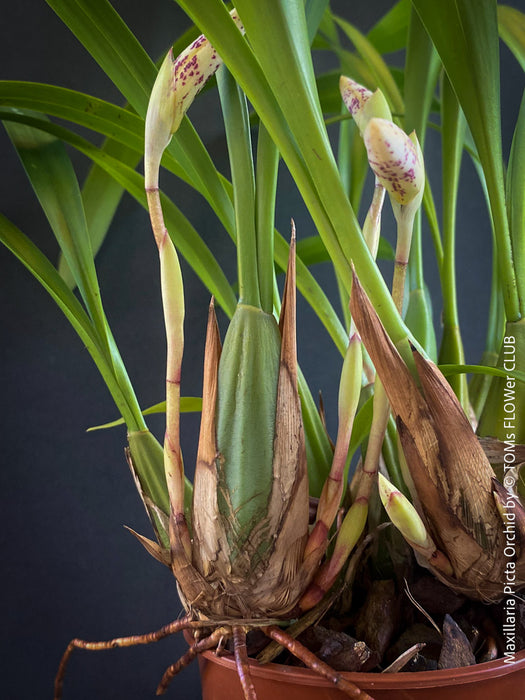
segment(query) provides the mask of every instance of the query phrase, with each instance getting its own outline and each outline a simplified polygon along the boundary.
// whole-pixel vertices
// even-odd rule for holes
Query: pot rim
[[[380,673],[341,672],[344,678],[354,683],[364,690],[397,688],[402,689],[425,688],[476,683],[488,677],[496,678],[518,671],[525,671],[525,649],[515,653],[514,662],[509,662],[502,658],[476,665],[452,669],[415,672]],[[250,671],[254,677],[263,676],[284,682],[323,686],[332,686],[329,682],[310,669],[295,667],[272,663],[263,666],[253,659],[249,659]],[[218,657],[212,650],[200,654],[208,662],[216,664],[232,671],[236,671],[235,659],[228,651]]]

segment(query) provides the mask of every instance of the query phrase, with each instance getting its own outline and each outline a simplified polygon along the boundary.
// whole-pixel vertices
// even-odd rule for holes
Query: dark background
[[[174,581],[169,571],[152,560],[122,526],[126,524],[149,536],[149,526],[124,460],[125,430],[86,433],[87,427],[116,418],[115,407],[86,350],[45,291],[3,247],[0,251],[1,380],[1,526],[2,554],[1,637],[2,697],[19,700],[51,697],[53,679],[62,651],[73,636],[93,640],[154,630],[181,613]],[[157,254],[145,212],[125,195],[97,262],[106,311],[142,406],[163,399],[164,339],[160,305]],[[3,5],[0,29],[0,77],[56,83],[121,103],[121,98],[94,62],[45,3],[32,0]],[[66,678],[64,699],[103,698],[137,700],[154,697],[154,689],[165,668],[181,654],[185,646],[180,636],[152,646],[101,653],[76,652]],[[466,328],[467,362],[477,362],[482,353],[489,284],[490,231],[481,194],[469,163],[465,161],[460,220],[459,256],[465,264],[461,279],[461,316]],[[0,135],[1,211],[56,260],[57,246],[4,131]],[[330,430],[335,433],[337,381],[341,360],[311,312],[299,303],[299,358],[314,392],[323,391]],[[189,23],[171,0],[143,3],[119,1],[116,6],[152,57],[156,60]],[[182,392],[187,395],[200,395],[202,357],[208,295],[190,270],[184,265],[187,304],[186,345]],[[234,252],[207,206],[177,183],[169,181],[170,192],[233,274]],[[207,93],[191,108],[190,115],[217,163],[227,173],[225,150],[215,96]],[[312,224],[291,184],[283,175],[276,226],[285,234],[291,215],[297,220],[299,235],[313,235]],[[523,75],[504,48],[505,143],[507,148],[523,87]],[[334,3],[334,8],[366,32],[393,2],[375,0],[365,3]],[[198,672],[196,664],[176,679],[171,696],[199,698]],[[182,425],[185,460],[189,468],[193,464],[198,416],[184,416]],[[334,287],[329,268],[318,268],[320,280]],[[155,433],[162,434],[162,417],[148,421]],[[429,283],[436,285],[436,269],[428,264]],[[88,164],[75,157],[81,180]],[[438,189],[439,171],[430,173]],[[437,147],[432,137],[428,149]]]

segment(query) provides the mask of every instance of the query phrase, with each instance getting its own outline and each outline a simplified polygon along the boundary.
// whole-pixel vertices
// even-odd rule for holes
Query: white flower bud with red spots
[[[355,81],[345,76],[341,76],[339,84],[340,90],[344,103],[354,119],[362,135],[363,134],[370,119],[377,117],[391,120],[391,113],[383,93],[379,89],[374,92],[372,92]]]
[[[423,160],[420,148],[414,132],[410,137],[392,122],[381,118],[374,118],[369,121],[364,134],[364,140],[370,165],[379,182],[383,185],[394,201],[403,206],[412,202],[418,195],[422,196],[425,180]]]
[[[220,56],[205,36],[201,35],[184,50],[178,57],[174,59],[172,50],[169,51],[159,71],[151,94],[146,118],[145,139],[145,166],[147,186],[155,186],[161,157],[172,136],[177,130],[186,112],[196,96],[222,63]],[[244,34],[244,28],[235,9],[229,13],[240,30]]]

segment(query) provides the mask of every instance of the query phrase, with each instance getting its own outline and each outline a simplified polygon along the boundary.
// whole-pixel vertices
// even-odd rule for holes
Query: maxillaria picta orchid
[[[152,226],[159,251],[163,305],[167,338],[165,469],[170,509],[167,522],[146,502],[159,542],[138,536],[150,554],[172,569],[187,615],[152,634],[92,643],[73,639],[64,656],[56,681],[55,700],[60,699],[66,663],[74,648],[99,649],[151,642],[183,629],[208,629],[207,636],[194,642],[187,654],[167,670],[156,692],[163,693],[177,672],[199,654],[231,638],[245,699],[256,699],[246,653],[246,632],[256,627],[335,683],[349,696],[366,700],[369,696],[317,659],[277,625],[312,609],[330,590],[365,529],[370,497],[379,480],[379,492],[387,513],[425,566],[456,589],[487,599],[497,596],[502,563],[498,489],[492,497],[492,471],[454,396],[440,376],[419,354],[414,357],[427,402],[388,339],[356,277],[351,298],[352,325],[342,371],[339,398],[339,427],[331,470],[320,497],[313,528],[309,533],[309,501],[305,441],[297,383],[295,291],[295,234],[293,230],[279,324],[270,309],[263,308],[257,276],[257,247],[245,232],[238,231],[240,298],[222,348],[213,301],[209,313],[205,357],[202,416],[190,520],[180,445],[179,413],[184,311],[183,283],[176,249],[164,223],[158,177],[162,155],[195,95],[221,64],[221,58],[203,35],[174,61],[170,52],[159,70],[146,118],[145,183]],[[392,295],[397,311],[402,314],[406,271],[415,215],[421,205],[425,181],[422,152],[414,132],[409,138],[393,121],[382,91],[371,92],[344,76],[340,83],[342,95],[359,128],[376,181],[372,203],[362,232],[371,252],[376,257],[384,194],[388,192],[398,226]],[[338,530],[332,553],[326,558],[328,544],[343,496],[346,461],[361,390],[363,355],[360,333],[377,373],[367,455],[358,469],[350,506]],[[407,481],[412,487],[416,507],[378,471],[391,405],[395,414],[408,468]],[[450,494],[440,494],[438,481],[446,473],[450,490],[471,490],[468,484],[453,481],[465,472],[447,467],[467,454],[482,483],[483,503],[449,514]],[[443,446],[439,439],[446,427],[448,410],[465,432],[460,441]],[[234,90],[222,73],[218,83],[226,110],[230,109],[228,91]],[[476,492],[459,501],[472,505],[481,485],[476,482]],[[485,539],[493,543],[488,554],[483,550]],[[242,28],[234,9],[231,17]]]
[[[158,544],[139,536],[149,553],[172,569],[188,616],[152,634],[96,643],[73,640],[64,655],[55,683],[55,700],[61,697],[64,673],[69,656],[75,648],[100,649],[150,642],[182,629],[212,628],[211,635],[192,645],[188,659],[228,637],[232,638],[246,700],[256,697],[244,654],[246,633],[250,628],[261,628],[269,637],[283,643],[306,663],[331,680],[350,697],[366,700],[370,697],[313,656],[296,641],[274,626],[275,622],[311,608],[304,595],[328,546],[328,535],[337,514],[344,487],[343,476],[352,424],[357,408],[361,375],[361,349],[356,336],[350,339],[342,377],[340,397],[340,429],[331,476],[320,500],[316,526],[309,537],[309,502],[305,444],[297,382],[295,291],[295,232],[293,228],[288,267],[279,323],[261,308],[257,293],[251,295],[241,276],[241,297],[221,349],[213,302],[210,307],[206,344],[201,427],[193,492],[191,523],[185,517],[185,487],[179,428],[180,377],[183,347],[184,293],[177,252],[165,226],[159,194],[158,175],[162,153],[199,87],[220,66],[220,59],[204,37],[200,37],[178,60],[169,55],[162,65],[152,93],[146,124],[145,183],[153,230],[159,251],[163,303],[167,340],[166,411],[164,462],[170,502],[168,550],[158,533]],[[181,660],[167,670],[156,692],[162,693],[187,660]],[[192,71],[187,71],[191,55]],[[200,66],[203,51],[205,67]]]
[[[319,41],[339,25],[363,55],[347,63],[373,91],[345,75],[331,85],[339,110],[341,96],[355,123],[340,116],[340,156],[352,137],[358,177],[369,167],[376,181],[362,229],[354,215],[361,202],[349,186],[350,156],[341,166],[333,156],[310,54],[310,42],[321,19],[316,4],[293,0],[268,1],[262,31],[257,4],[242,0],[229,14],[222,0],[178,0],[203,32],[176,59],[170,50],[159,68],[146,111],[130,99],[131,110],[105,110],[123,120],[140,155],[144,113],[144,194],[129,167],[73,138],[72,142],[147,204],[158,253],[166,337],[166,428],[163,448],[148,430],[103,314],[86,225],[75,235],[59,230],[59,242],[73,264],[84,307],[20,234],[0,219],[0,236],[58,300],[98,364],[128,428],[128,461],[152,524],[156,541],[132,532],[152,556],[172,570],[186,615],[154,632],[92,643],[75,638],[66,649],[55,681],[55,700],[61,697],[66,666],[74,649],[98,650],[152,643],[184,629],[195,636],[187,652],[164,672],[156,693],[164,694],[175,675],[201,653],[230,644],[245,700],[257,700],[245,639],[254,629],[271,640],[261,656],[266,663],[283,647],[350,697],[366,700],[370,697],[306,648],[296,636],[317,621],[365,567],[361,557],[370,542],[381,541],[389,519],[415,554],[415,558],[389,523],[388,530],[415,569],[415,560],[456,593],[488,603],[502,598],[502,580],[512,574],[514,589],[525,585],[525,511],[516,492],[520,465],[513,463],[506,472],[510,485],[496,481],[490,460],[472,428],[466,377],[453,383],[462,401],[427,355],[435,357],[411,323],[406,292],[424,292],[418,218],[424,196],[431,224],[438,228],[421,148],[431,103],[439,101],[446,165],[443,171],[447,197],[443,238],[433,230],[446,307],[445,357],[455,373],[465,372],[455,306],[454,253],[454,206],[467,117],[492,204],[501,289],[493,291],[493,342],[511,339],[525,349],[525,287],[516,272],[523,268],[523,168],[517,155],[525,142],[525,106],[508,167],[509,201],[501,198],[503,175],[494,164],[486,124],[496,133],[499,125],[479,105],[479,85],[470,93],[470,76],[457,78],[456,47],[447,53],[440,19],[430,2],[411,0],[410,37],[421,31],[421,53],[434,82],[426,92],[407,69],[405,101],[377,51],[326,7]],[[192,263],[214,297],[209,306],[204,359],[202,411],[194,483],[186,480],[180,442],[181,385],[185,305],[179,253],[186,256],[193,242],[200,252]],[[297,364],[296,284],[325,326],[341,354],[336,441],[333,446]],[[236,245],[238,291],[195,230],[190,245],[173,221],[190,224],[183,215],[172,217],[158,185],[161,160],[206,198]],[[279,159],[283,158],[317,227],[315,262],[331,259],[344,309],[344,326],[302,257],[293,222],[290,246],[273,228]],[[46,181],[44,152],[53,138],[53,150],[66,132],[29,112],[27,95],[14,109],[8,129],[40,198],[58,200]],[[232,182],[216,167],[185,115],[196,96],[214,73],[224,119]],[[383,205],[388,196],[397,225],[391,289],[377,266]],[[478,400],[481,430],[493,436],[503,425],[501,370],[491,389],[498,401]],[[474,26],[468,3],[443,2],[459,43],[465,17]],[[232,317],[222,345],[215,304]],[[432,33],[446,71],[437,100],[438,57],[428,39]],[[502,362],[507,382],[520,382],[519,367]],[[78,189],[73,219],[83,222],[82,198]],[[520,418],[510,443],[522,441],[524,420]],[[350,464],[359,446],[362,451],[347,489]],[[257,158],[252,147],[251,127],[258,127]],[[281,295],[275,269],[287,270]],[[112,138],[106,118],[91,117]],[[506,538],[513,536],[512,557],[504,554]],[[415,87],[426,93],[415,111]],[[403,653],[388,671],[408,662]],[[326,445],[321,459],[311,445]],[[59,156],[69,175],[65,149]],[[480,110],[469,112],[469,98]],[[207,277],[206,263],[217,265]],[[500,336],[506,318],[508,336]],[[54,104],[47,90],[45,104]]]

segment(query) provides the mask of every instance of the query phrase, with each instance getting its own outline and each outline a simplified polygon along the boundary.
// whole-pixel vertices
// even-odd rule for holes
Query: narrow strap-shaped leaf
[[[412,11],[410,18],[405,66],[404,95],[405,108],[404,123],[404,128],[407,133],[415,130],[422,149],[424,149],[427,121],[436,87],[437,80],[440,68],[440,61],[437,53],[416,12]]]
[[[0,81],[0,99],[2,107],[10,106],[37,111],[70,121],[117,140],[142,153],[144,147],[143,120],[133,112],[123,109],[103,100],[84,93],[57,86],[21,81]]]
[[[140,113],[147,109],[147,96],[155,78],[155,68],[145,51],[110,3],[105,0],[47,0],[47,2],[96,60],[104,71],[115,83],[127,100]]]
[[[347,21],[338,17],[334,17],[337,23],[355,46],[357,50],[372,72],[375,78],[376,86],[380,88],[389,102],[393,112],[399,114],[404,113],[404,104],[402,96],[396,83],[389,69],[381,55],[367,38],[355,27]]]
[[[411,0],[399,0],[374,26],[368,33],[368,39],[380,54],[390,53],[405,48],[406,44],[406,37],[410,18],[411,6]]]
[[[217,300],[229,314],[233,314],[236,304],[235,296],[222,270],[204,242],[178,208],[167,197],[162,198],[166,221],[183,256],[193,268]],[[127,190],[142,206],[146,209],[146,197],[144,191],[143,177],[124,164],[105,153],[84,139],[64,128],[42,119],[0,111],[0,119],[25,122],[55,136],[72,145],[99,165]]]
[[[308,29],[308,38],[311,45],[318,30],[320,24],[329,4],[329,0],[305,0],[305,9],[306,21]]]
[[[88,311],[102,342],[106,342],[106,329],[104,325],[100,294],[80,192],[73,167],[62,142],[48,133],[20,123],[6,122],[5,127],[17,151],[32,185],[71,270]]]
[[[439,58],[429,37],[416,12],[412,9],[409,23],[405,67],[404,91],[405,111],[403,123],[405,131],[409,133],[415,131],[422,149],[424,150],[427,122],[436,85],[440,64]],[[409,263],[409,274],[410,292],[405,321],[410,329],[431,357],[436,358],[436,341],[432,315],[432,308],[424,277],[421,217],[421,209],[415,216]]]
[[[525,383],[525,372],[517,369],[508,371],[497,367],[479,365],[455,364],[440,364],[439,368],[444,376],[448,376],[461,373],[488,375],[504,378],[508,376]]]
[[[256,226],[258,273],[261,304],[264,311],[270,313],[273,308],[273,291],[275,274],[274,259],[274,236],[276,196],[279,160],[279,152],[263,124],[259,124],[257,147],[256,178]]]
[[[201,0],[189,3],[184,0],[178,2],[194,20],[198,22],[240,84],[268,129],[300,188],[320,231],[327,238],[325,242],[334,253],[333,258],[337,264],[344,264],[345,257],[340,250],[334,230],[319,200],[303,159],[299,152],[296,140],[292,135],[260,66],[253,53],[237,30],[223,4],[218,1],[205,2]]]
[[[376,269],[362,237],[353,211],[344,192],[324,126],[319,124],[316,106],[305,111],[297,109],[297,102],[308,104],[309,86],[301,84],[305,69],[296,66],[298,53],[292,46],[294,38],[281,7],[275,13],[275,5],[279,3],[265,1],[256,5],[244,0],[236,5],[245,26],[250,45],[240,36],[225,7],[217,0],[177,0],[208,37],[240,84],[273,138],[290,170],[347,289],[351,288],[351,273],[349,261],[352,259],[362,279],[367,281],[368,290],[381,312],[388,330],[406,353],[404,341],[407,331],[394,306],[383,279]],[[305,12],[300,0],[286,0],[286,12],[291,11],[287,5],[294,4],[293,12]],[[264,28],[259,20],[262,13],[265,18]]]
[[[499,4],[497,10],[498,14],[498,20],[499,32],[502,39],[514,55],[525,71],[525,13],[514,7]]]
[[[142,119],[128,110],[120,108],[86,94],[54,86],[12,81],[0,81],[0,100],[4,105],[20,109],[33,109],[68,120],[116,140],[104,145],[103,150],[134,169],[142,157],[144,147],[144,123]],[[84,202],[93,251],[95,255],[103,240],[123,190],[107,175],[96,169],[88,177],[83,189]],[[232,218],[231,205],[223,182],[216,181],[217,187],[204,186],[202,179],[193,180],[170,152],[166,152],[161,163],[178,177],[191,185],[205,196],[223,224],[228,227]],[[215,168],[204,148],[195,150],[194,165],[199,170],[209,172]],[[70,284],[74,283],[66,262],[61,259],[59,269]],[[186,123],[185,134],[192,134],[192,128]]]
[[[137,425],[145,427],[132,386],[115,343],[104,313],[79,186],[70,160],[62,142],[50,134],[26,125],[9,121],[6,129],[17,150],[28,176],[72,273],[93,323],[100,346],[112,368]]]
[[[311,236],[303,239],[298,242],[297,249],[298,254],[305,265],[310,265],[329,261],[330,259],[327,251],[319,237],[315,236]],[[380,238],[378,247],[377,258],[380,259],[393,261],[395,258],[394,250],[390,242],[384,238]]]
[[[187,413],[200,412],[202,409],[202,397],[180,397],[180,413]],[[144,416],[157,414],[166,412],[166,401],[161,401],[143,410],[142,413]],[[88,428],[88,432],[116,427],[123,424],[124,420],[121,418],[109,422]]]
[[[458,325],[455,267],[455,244],[456,212],[459,182],[459,175],[462,157],[465,132],[465,119],[446,75],[443,76],[441,94],[442,122],[443,202],[443,233],[444,255],[442,269],[444,305],[444,325]]]
[[[494,352],[497,358],[504,335],[505,321],[505,312],[502,287],[500,280],[494,221],[491,219],[491,228],[493,249],[492,250],[492,266],[490,288],[490,296],[486,338],[484,354],[491,358]],[[476,147],[473,141],[471,133],[468,129],[465,134],[465,149],[469,155],[478,177],[482,189],[489,214],[490,214],[490,200],[485,176]]]
[[[456,211],[460,172],[465,132],[465,119],[445,73],[442,78],[441,97],[442,150],[443,210],[443,236],[444,254],[441,272],[443,303],[443,334],[439,356],[439,363],[463,364],[465,360],[457,307],[456,270],[455,256],[456,248]],[[465,410],[468,411],[468,397],[466,377],[463,375],[452,378],[449,382]]]
[[[177,230],[176,242],[187,261],[199,275],[204,271],[202,279],[230,317],[233,313],[237,301],[221,269],[215,276],[216,263],[210,253],[201,248],[204,244],[194,238],[198,235],[172,202],[164,199],[167,208],[166,219],[171,230]],[[109,178],[112,183],[116,183],[128,191],[145,207],[145,200],[141,177],[133,171],[133,161],[130,165],[123,161],[121,155],[116,159],[111,156],[111,152],[104,148],[99,150],[87,141],[67,130],[42,119],[27,117],[10,112],[0,111],[0,118],[29,123],[62,139],[92,159]],[[302,262],[298,260],[297,269],[297,281],[298,289],[318,315],[340,352],[344,353],[346,334],[332,306],[320,286]],[[275,258],[278,265],[285,270],[288,258],[288,244],[279,233],[275,232]],[[104,192],[105,181],[101,181],[90,196],[96,210],[96,191]],[[226,192],[231,190],[231,184],[225,181]],[[105,200],[102,210],[108,204]],[[203,263],[194,262],[200,258]],[[92,215],[98,215],[96,211]]]
[[[247,103],[244,95],[227,69],[223,66],[217,71],[217,80],[224,119],[232,179],[236,227],[237,263],[239,287],[239,302],[260,308],[260,299],[257,257],[257,246],[255,222],[255,177]]]
[[[100,343],[91,321],[79,301],[71,291],[52,264],[30,239],[0,213],[0,240],[25,266],[43,286],[60,308],[79,336],[82,342],[91,355],[114,400],[126,423],[130,429],[140,429],[128,407],[126,399],[116,379],[112,368]]]
[[[35,110],[71,121],[76,124],[86,127],[117,141],[123,146],[134,149],[138,155],[136,159],[126,160],[127,164],[134,168],[144,151],[144,120],[131,112],[89,95],[60,87],[35,83],[12,81],[0,81],[0,102],[2,106]],[[188,120],[184,120],[179,130],[163,157],[162,165],[202,194],[210,204],[225,227],[230,229],[233,224],[233,212],[225,182],[216,170],[208,153]],[[177,137],[185,144],[186,152],[177,146]],[[115,157],[122,158],[124,151],[119,150]],[[184,166],[191,162],[191,167],[184,167],[178,159],[184,162]]]
[[[0,104],[4,107],[13,107],[25,110],[32,110],[67,120],[92,130],[116,141],[142,155],[144,150],[144,120],[133,112],[87,94],[57,86],[21,81],[0,81]],[[162,163],[177,176],[197,189],[199,183],[192,179],[171,153],[166,153]]]
[[[414,5],[435,45],[464,113],[476,144],[485,175],[489,195],[497,242],[500,277],[505,303],[506,314],[509,321],[518,320],[520,314],[512,250],[505,205],[501,136],[499,81],[499,44],[496,5],[496,0],[479,0],[474,3],[469,0],[441,0],[438,4],[433,0],[413,0]]]
[[[525,150],[525,92],[524,92],[513,138],[507,177],[507,203],[509,215],[509,222],[513,246],[514,260],[521,313],[525,316],[525,160],[524,156]]]
[[[103,242],[121,199],[124,191],[123,187],[98,165],[93,164],[84,183],[82,190],[82,196],[87,223],[90,236],[93,255],[96,256]],[[109,140],[102,146],[103,152],[134,169],[140,157],[136,152],[117,142]],[[60,264],[62,259],[59,264],[59,273],[64,274]]]
[[[118,14],[107,0],[46,0],[102,68],[140,117],[145,118],[150,93],[156,76],[156,68],[140,44]],[[197,190],[204,194],[209,193],[217,214],[223,223],[227,220],[229,203],[222,181],[208,153],[186,116],[167,149],[186,172],[186,176]]]

